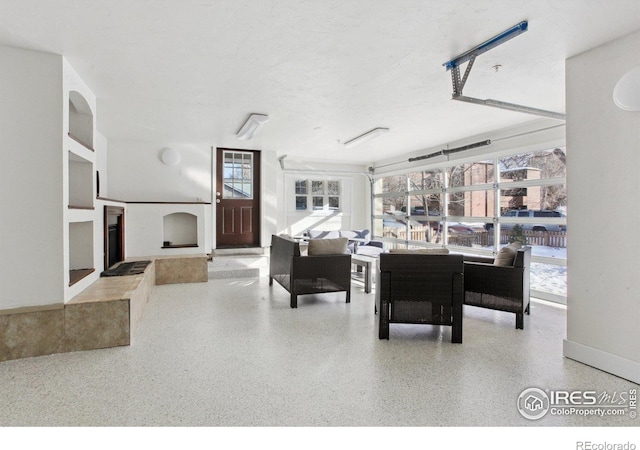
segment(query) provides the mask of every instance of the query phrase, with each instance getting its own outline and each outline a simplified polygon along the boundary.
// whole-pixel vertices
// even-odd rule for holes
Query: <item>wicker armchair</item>
[[[270,252],[270,262],[269,285],[272,286],[274,279],[290,293],[290,308],[297,308],[297,295],[346,291],[346,302],[350,303],[351,275],[351,254],[344,254],[309,256],[301,256],[299,243],[292,239],[285,237],[273,235]]]
[[[380,257],[379,290],[379,339],[389,339],[389,324],[394,323],[445,325],[452,326],[451,343],[462,343],[463,275],[463,255],[406,254],[382,253]]]
[[[530,287],[529,276],[531,252],[531,247],[526,246],[517,250],[512,266],[495,266],[493,258],[471,257],[464,256],[464,283],[465,297],[464,304],[515,313],[516,317],[516,329],[524,329],[524,313],[530,314]]]

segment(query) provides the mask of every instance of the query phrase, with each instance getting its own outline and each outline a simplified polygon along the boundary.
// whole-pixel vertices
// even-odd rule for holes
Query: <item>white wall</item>
[[[101,192],[101,196],[128,202],[174,202],[173,204],[161,205],[128,203],[125,216],[126,257],[150,256],[171,254],[210,253],[212,248],[212,212],[211,205],[197,204],[176,204],[176,202],[211,202],[211,146],[182,143],[137,142],[110,140],[106,169],[108,176],[104,182],[101,169]],[[163,235],[163,216],[176,212],[186,212],[198,216],[198,248],[162,249]],[[165,165],[160,158],[164,148],[174,148],[180,155],[180,162],[175,166]]]
[[[640,238],[638,234],[640,186],[638,179],[640,167],[640,112],[629,112],[618,109],[612,100],[612,93],[617,80],[628,71],[640,65],[640,31],[567,60],[566,69],[568,174],[567,179],[569,198],[568,228],[570,235],[568,250],[567,338],[564,344],[564,355],[640,384]]]
[[[0,152],[2,159],[0,166],[0,265],[0,309],[61,303],[64,295],[63,212],[63,164],[62,151],[63,121],[62,56],[0,46]],[[37,283],[33,282],[37,274]]]
[[[206,231],[211,229],[211,206],[207,204],[166,204],[129,203],[126,208],[125,223],[126,257],[190,254],[209,253],[211,249],[211,243]],[[175,213],[188,213],[197,217],[197,241],[198,247],[175,248],[163,249],[165,216]]]
[[[201,145],[148,142],[110,141],[108,159],[108,192],[110,198],[127,201],[165,201],[169,202],[190,201],[211,201],[211,154],[210,147]],[[160,156],[163,149],[168,147],[177,150],[182,158],[177,166],[168,166],[162,163]]]
[[[333,164],[322,162],[303,162],[284,159],[284,171],[278,163],[278,181],[279,216],[277,232],[293,235],[300,235],[309,229],[337,230],[344,229],[370,229],[370,189],[365,166]],[[313,180],[337,180],[341,182],[341,211],[295,211],[295,181],[300,179]]]
[[[100,181],[100,197],[109,197],[108,186],[108,140],[101,134],[97,132],[94,138],[94,146],[96,153],[96,169],[99,173]]]
[[[277,234],[278,226],[278,212],[281,208],[281,202],[278,196],[277,185],[278,181],[279,165],[276,152],[263,150],[261,153],[261,212],[262,216],[261,231],[261,247],[269,247],[271,242],[271,235]]]

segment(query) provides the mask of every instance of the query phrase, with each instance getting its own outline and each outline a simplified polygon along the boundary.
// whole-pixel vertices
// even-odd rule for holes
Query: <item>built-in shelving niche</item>
[[[84,222],[77,222],[69,223],[69,266],[70,286],[81,280],[83,278],[95,271],[94,262],[94,247],[93,224],[92,220]]]
[[[166,215],[163,218],[163,239],[162,248],[173,248],[198,247],[197,230],[197,216],[189,213],[179,212]]]
[[[78,91],[69,91],[69,128],[68,132],[69,136],[87,148],[93,151],[93,128],[94,116],[88,103],[84,97]]]
[[[79,209],[94,209],[94,187],[93,189],[94,173],[93,164],[85,159],[70,151],[68,161],[68,166],[69,178],[68,182],[69,196],[69,207]]]

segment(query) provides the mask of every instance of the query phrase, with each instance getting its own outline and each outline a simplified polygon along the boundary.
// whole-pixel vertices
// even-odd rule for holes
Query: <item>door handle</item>
[[[216,203],[220,203],[222,201],[220,199],[216,199]]]

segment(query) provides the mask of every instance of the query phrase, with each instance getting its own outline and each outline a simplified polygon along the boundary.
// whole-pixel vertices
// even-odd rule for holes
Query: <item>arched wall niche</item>
[[[186,247],[198,247],[197,236],[197,216],[190,213],[182,212],[177,212],[163,216],[163,248]]]
[[[69,91],[69,134],[77,141],[88,148],[93,149],[93,138],[94,116],[90,107],[86,99],[78,91]]]

